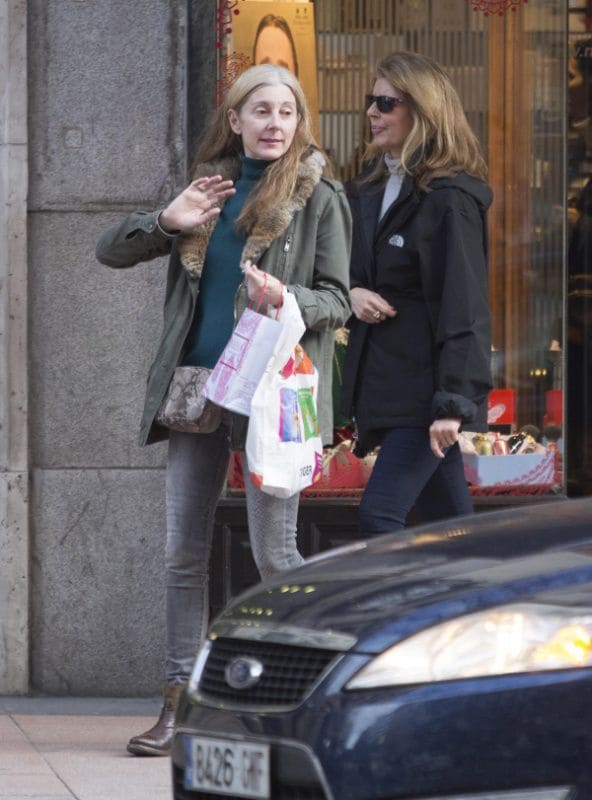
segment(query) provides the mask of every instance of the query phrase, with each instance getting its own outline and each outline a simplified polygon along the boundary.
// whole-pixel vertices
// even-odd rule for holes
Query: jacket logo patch
[[[389,244],[396,247],[403,247],[404,243],[404,238],[400,235],[393,235],[388,241]]]

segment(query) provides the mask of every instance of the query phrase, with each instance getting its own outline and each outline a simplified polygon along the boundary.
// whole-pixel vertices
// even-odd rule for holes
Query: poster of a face
[[[232,48],[235,53],[249,58],[251,64],[269,63],[283,66],[295,74],[299,79],[307,98],[314,122],[317,129],[318,112],[316,48],[314,17],[314,6],[312,2],[269,2],[269,0],[243,0],[240,5],[240,13],[233,19]]]

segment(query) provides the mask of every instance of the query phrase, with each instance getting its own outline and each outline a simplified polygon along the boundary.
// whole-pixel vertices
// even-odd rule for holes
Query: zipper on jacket
[[[285,283],[286,281],[285,277],[288,258],[288,254],[290,250],[293,238],[293,234],[288,234],[285,239],[284,244],[282,249],[283,253],[283,257],[281,263],[281,267],[276,276]]]

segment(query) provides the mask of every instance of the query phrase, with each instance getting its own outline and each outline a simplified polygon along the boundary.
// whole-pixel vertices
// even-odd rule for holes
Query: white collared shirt
[[[379,216],[380,220],[392,204],[397,198],[400,192],[404,176],[404,172],[400,166],[400,158],[392,158],[385,154],[384,159],[390,173],[389,177],[385,186],[381,209]]]

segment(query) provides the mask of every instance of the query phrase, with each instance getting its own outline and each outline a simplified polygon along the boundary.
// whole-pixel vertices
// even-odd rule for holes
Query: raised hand
[[[219,174],[211,177],[205,177],[195,180],[162,211],[159,218],[159,223],[164,230],[171,233],[175,232],[188,233],[214,218],[220,213],[219,203],[236,192],[232,180],[223,180]]]

